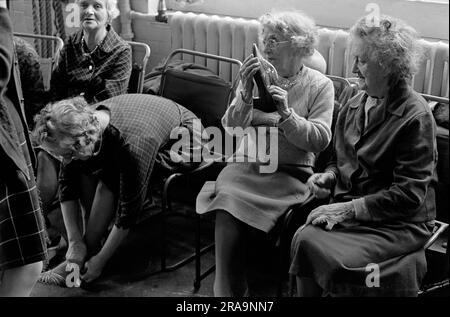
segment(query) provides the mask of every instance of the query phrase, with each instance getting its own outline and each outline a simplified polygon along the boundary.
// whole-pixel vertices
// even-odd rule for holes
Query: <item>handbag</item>
[[[254,78],[258,91],[259,98],[253,98],[253,104],[254,108],[258,109],[264,112],[269,112],[267,113],[278,111],[272,96],[268,90],[268,88],[271,84],[271,77],[275,75],[276,77],[276,70],[269,62],[264,59],[258,49],[256,44],[253,44],[253,55],[258,58],[261,66],[259,70],[255,73]]]

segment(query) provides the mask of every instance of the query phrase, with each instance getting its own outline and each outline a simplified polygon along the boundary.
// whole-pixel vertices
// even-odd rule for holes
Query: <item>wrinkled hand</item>
[[[272,96],[275,102],[278,112],[282,118],[282,120],[284,120],[288,117],[289,117],[290,113],[288,105],[288,95],[287,91],[277,86],[273,85],[271,85],[268,89],[269,92]]]
[[[87,248],[84,242],[82,241],[77,241],[73,242],[69,242],[68,251],[67,249],[66,256],[66,260],[71,263],[75,263],[82,267],[86,258],[87,254]]]
[[[325,230],[332,230],[333,226],[339,223],[350,220],[354,220],[355,216],[355,211],[352,202],[345,202],[343,203],[337,203],[326,205],[320,206],[312,211],[308,216],[305,224],[300,228],[302,229],[310,224],[314,225],[318,225],[326,223]]]
[[[316,173],[311,176],[307,181],[307,185],[310,191],[315,197],[320,199],[324,199],[329,197],[331,193],[331,189],[335,186],[336,182],[336,178],[334,173],[328,172],[323,173]]]
[[[92,257],[85,263],[85,273],[80,276],[83,281],[88,283],[93,281],[98,278],[101,274],[105,265],[98,255],[96,255]]]
[[[253,94],[253,77],[258,70],[260,66],[259,59],[250,54],[244,61],[239,71],[240,78],[242,85],[242,93],[246,102],[251,101]]]

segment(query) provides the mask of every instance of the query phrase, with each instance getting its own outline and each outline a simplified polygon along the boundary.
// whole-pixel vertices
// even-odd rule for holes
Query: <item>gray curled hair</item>
[[[34,118],[35,126],[31,133],[31,137],[34,145],[46,147],[49,145],[59,147],[61,139],[70,139],[77,143],[88,144],[97,141],[100,135],[100,125],[98,121],[94,116],[94,109],[88,105],[83,97],[75,97],[46,105]]]
[[[270,28],[277,32],[286,40],[290,41],[291,45],[301,51],[303,56],[309,56],[313,55],[316,46],[318,42],[318,32],[314,20],[302,12],[298,11],[283,11],[285,12],[268,13],[263,15],[258,19],[261,25],[260,30],[260,38],[265,28]]]
[[[116,18],[120,15],[120,12],[117,6],[117,0],[104,0],[106,9],[108,13],[109,21],[110,22]],[[76,4],[80,4],[78,3],[82,0],[76,0]]]
[[[366,17],[359,19],[350,31],[350,40],[358,39],[362,40],[366,57],[382,66],[385,69],[389,70],[391,83],[394,84],[401,80],[411,80],[418,69],[423,57],[423,49],[420,43],[419,37],[415,29],[399,19],[385,15],[380,16],[379,25],[372,25],[373,21],[367,21]],[[366,22],[372,22],[369,26]]]

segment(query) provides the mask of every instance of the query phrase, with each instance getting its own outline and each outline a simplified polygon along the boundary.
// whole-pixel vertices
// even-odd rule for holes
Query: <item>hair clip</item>
[[[390,21],[386,20],[385,20],[381,22],[383,23],[382,24],[385,30],[387,31],[391,28],[392,24]]]

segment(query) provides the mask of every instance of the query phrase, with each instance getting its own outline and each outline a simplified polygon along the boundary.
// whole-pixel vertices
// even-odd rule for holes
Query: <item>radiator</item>
[[[242,60],[251,53],[251,44],[257,42],[258,28],[258,21],[227,17],[223,17],[192,13],[176,12],[171,16],[169,23],[171,28],[172,38],[171,49],[184,48]],[[421,40],[422,45],[425,49],[426,54],[419,71],[415,76],[413,84],[416,91],[436,96],[449,97],[449,83],[448,79],[449,73],[448,57],[449,47],[447,43],[441,42],[432,42]],[[317,49],[327,61],[327,74],[344,77],[353,77],[351,70],[352,59],[350,55],[348,43],[348,32],[341,30],[335,30],[319,28],[319,41]],[[206,66],[217,73],[220,77],[230,81],[237,75],[238,70],[236,66],[199,57],[183,56],[184,60],[197,63]]]

